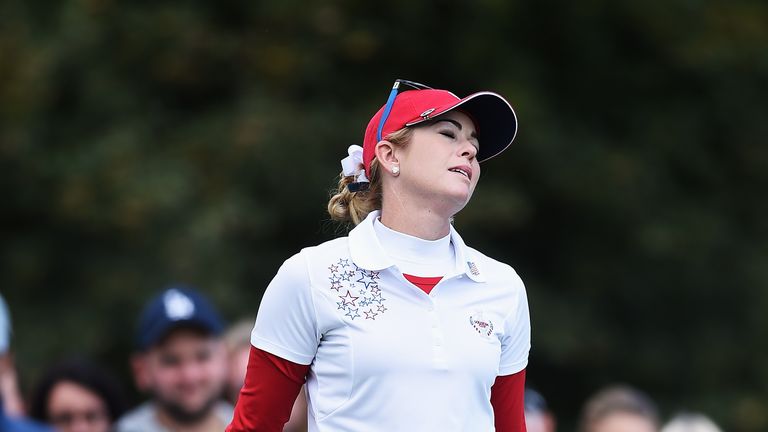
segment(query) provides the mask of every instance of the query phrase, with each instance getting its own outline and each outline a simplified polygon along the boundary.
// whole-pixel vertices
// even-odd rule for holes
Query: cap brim
[[[468,96],[451,105],[436,110],[427,118],[408,123],[407,127],[433,119],[438,116],[456,109],[466,112],[475,123],[480,147],[477,157],[478,161],[482,162],[498,155],[511,145],[517,133],[517,121],[515,112],[509,103],[501,96],[492,92],[479,92]]]

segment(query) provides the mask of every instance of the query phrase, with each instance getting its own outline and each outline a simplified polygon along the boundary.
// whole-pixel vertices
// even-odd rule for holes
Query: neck
[[[384,183],[382,189],[382,204],[380,220],[386,226],[396,231],[426,240],[436,240],[447,236],[450,232],[450,222],[453,215],[460,211],[463,205],[459,205],[449,197],[440,197],[431,192],[415,192],[401,189],[395,184]]]
[[[435,240],[443,238],[450,233],[450,219],[442,215],[437,214],[428,208],[414,208],[410,209],[406,212],[401,208],[383,208],[381,214],[381,222],[390,229],[406,234],[426,240]]]
[[[377,218],[373,223],[373,227],[380,245],[400,271],[404,274],[420,276],[442,276],[449,273],[455,266],[454,251],[451,242],[450,234],[436,240],[427,240],[399,232],[388,227]]]

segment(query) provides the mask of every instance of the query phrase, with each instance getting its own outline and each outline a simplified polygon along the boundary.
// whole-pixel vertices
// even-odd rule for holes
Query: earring
[[[400,170],[399,165],[393,165],[392,169],[392,173],[394,176],[398,176],[400,172]]]

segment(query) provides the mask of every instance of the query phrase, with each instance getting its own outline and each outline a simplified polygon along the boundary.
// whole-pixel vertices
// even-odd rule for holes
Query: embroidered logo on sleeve
[[[485,336],[489,336],[493,334],[494,326],[492,321],[488,319],[484,319],[482,313],[475,313],[469,317],[470,323],[475,330],[480,334]]]
[[[351,319],[360,318],[368,320],[374,320],[388,309],[384,305],[385,299],[379,286],[380,275],[378,271],[372,271],[363,269],[346,259],[341,259],[328,267],[329,273],[329,284],[330,290],[334,291],[339,300],[336,304],[339,310],[343,311],[343,315]]]

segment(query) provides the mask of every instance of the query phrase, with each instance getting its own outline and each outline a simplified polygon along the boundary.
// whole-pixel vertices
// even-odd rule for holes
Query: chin
[[[460,204],[462,208],[469,202],[474,190],[465,186],[460,188],[453,188],[453,190],[449,191],[450,199],[458,204]]]
[[[439,205],[447,207],[446,212],[451,215],[453,215],[461,211],[468,203],[471,197],[471,193],[465,190],[462,192],[453,191],[452,193],[443,194],[442,198],[438,200]]]

